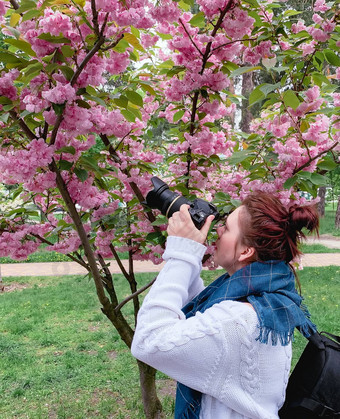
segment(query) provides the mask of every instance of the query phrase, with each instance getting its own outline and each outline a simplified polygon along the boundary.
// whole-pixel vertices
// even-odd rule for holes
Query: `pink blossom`
[[[340,68],[339,66],[336,70],[336,74],[334,75],[336,75],[336,79],[339,80],[340,78]]]
[[[65,237],[63,241],[57,243],[46,248],[49,251],[55,251],[60,253],[65,254],[71,253],[77,251],[81,245],[81,241],[77,233],[73,232],[74,233],[69,233],[67,237]]]
[[[8,72],[3,71],[2,73],[1,71],[0,84],[0,96],[5,96],[9,98],[11,100],[15,100],[17,96],[17,90],[15,86],[13,84],[14,80],[19,77],[20,73],[17,69],[13,69]]]
[[[300,45],[300,49],[301,47],[303,53],[302,56],[305,56],[314,53],[315,49],[316,42],[313,40],[309,43],[303,43]]]
[[[200,10],[204,12],[205,15],[209,18],[211,18],[220,13],[220,11],[224,9],[227,5],[229,1],[230,0],[198,0],[197,2],[200,6]]]
[[[2,0],[0,0],[0,24],[4,23],[5,21],[4,17],[7,11],[8,5],[7,1],[6,3]]]
[[[323,18],[319,15],[316,13],[314,13],[312,17],[312,18],[314,22],[314,23],[319,24],[323,21]]]
[[[311,37],[317,41],[324,42],[326,42],[330,37],[330,35],[321,29],[312,27],[308,28],[307,27],[307,31],[311,36]]]
[[[249,16],[246,11],[238,8],[235,8],[232,14],[226,16],[222,24],[222,26],[225,30],[228,36],[229,36],[233,39],[242,39],[245,35],[249,35],[251,33],[255,19]]]
[[[44,12],[44,17],[39,20],[39,27],[43,29],[44,33],[49,33],[54,36],[59,36],[61,32],[63,36],[67,36],[72,29],[72,24],[69,16],[58,11],[54,11],[50,8],[47,7]]]
[[[106,61],[106,70],[111,74],[119,74],[124,72],[128,66],[130,61],[128,52],[122,53],[118,53],[113,50],[110,50],[110,55],[108,59]]]
[[[148,48],[156,44],[159,39],[160,38],[156,35],[146,34],[142,34],[141,37],[141,42],[144,48]]]
[[[106,205],[107,206],[102,206],[94,211],[93,210],[92,219],[94,221],[98,221],[104,217],[104,216],[113,214],[117,209],[119,205],[120,201],[116,199],[112,202]]]
[[[23,104],[24,104],[27,111],[34,113],[38,113],[40,112],[49,106],[49,102],[48,101],[41,98],[40,95],[32,94],[26,94],[25,96],[21,96],[22,105]]]
[[[314,4],[314,11],[317,12],[325,12],[330,9],[330,7],[326,5],[325,0],[316,0],[316,2]]]
[[[33,177],[26,182],[24,184],[25,189],[35,193],[42,193],[46,191],[47,190],[56,188],[56,177],[55,173],[51,172],[45,172],[41,173],[38,173]]]
[[[290,48],[290,44],[289,43],[285,41],[280,38],[279,40],[279,44],[282,50],[285,51],[289,49]]]
[[[42,97],[47,100],[53,103],[60,104],[73,101],[75,99],[76,95],[75,89],[72,87],[70,83],[63,85],[59,82],[57,82],[57,86],[52,89],[47,91],[42,92]]]
[[[38,139],[30,142],[26,150],[22,149],[16,150],[11,147],[1,154],[0,155],[0,178],[2,182],[10,184],[25,182],[29,180],[35,173],[38,168],[45,167],[51,162],[55,148],[46,144],[43,139]]]
[[[107,202],[109,196],[106,191],[100,192],[97,187],[93,186],[93,178],[90,177],[82,183],[76,176],[72,176],[68,181],[68,190],[73,201],[77,203],[81,207],[84,209],[90,209],[100,207],[103,203]]]
[[[295,34],[299,32],[303,31],[307,29],[303,21],[299,20],[298,23],[293,23],[291,29],[293,31],[291,32]]]
[[[334,28],[335,28],[336,24],[335,22],[330,22],[329,20],[325,20],[321,26],[324,31],[328,33],[329,33],[333,32]]]
[[[100,85],[105,83],[106,81],[103,76],[103,72],[105,71],[105,66],[106,58],[96,55],[92,57],[82,72],[77,80],[77,85],[80,87],[85,87],[89,85],[96,86]],[[79,66],[86,56],[85,51],[81,50],[81,51],[77,56],[77,60]],[[125,56],[123,56],[123,61],[125,61]],[[110,58],[109,60],[109,67],[110,65]]]
[[[83,108],[75,104],[72,105],[66,104],[63,115],[63,120],[60,126],[71,135],[75,136],[78,135],[87,135],[93,127],[91,120],[91,110]]]
[[[152,10],[151,11],[151,15],[156,21],[161,23],[168,22],[172,22],[177,21],[179,17],[181,12],[176,3],[170,0],[162,0],[159,5]]]
[[[314,86],[306,91],[305,94],[309,102],[313,102],[314,101],[320,97],[320,90],[319,86]]]
[[[334,93],[333,96],[334,102],[334,106],[335,106],[339,107],[340,105],[340,93]]]

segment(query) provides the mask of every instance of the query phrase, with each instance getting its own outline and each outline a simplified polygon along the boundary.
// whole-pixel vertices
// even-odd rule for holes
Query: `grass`
[[[340,236],[340,229],[335,229],[335,217],[336,211],[334,210],[326,210],[325,215],[324,217],[320,218],[320,234],[329,234],[335,236]]]
[[[78,276],[62,277],[44,277],[6,278],[3,282],[25,285],[26,289],[0,294],[0,419],[36,419],[55,418],[79,419],[90,418],[139,419],[144,418],[140,395],[137,366],[128,349],[121,341],[116,331],[101,312],[92,281]],[[340,278],[340,267],[332,266],[323,268],[305,268],[300,274],[306,302],[319,329],[339,334],[338,301]],[[163,373],[158,373],[158,385],[167,418],[173,418],[174,400],[165,392],[171,382]],[[116,275],[115,280],[118,295],[124,296],[129,293],[122,275]],[[306,342],[298,333],[294,345],[294,365]],[[140,286],[150,280],[155,274],[139,274],[138,279]],[[132,304],[128,303],[123,310],[129,321],[133,321]],[[203,271],[204,278],[208,282],[216,278],[217,272]]]

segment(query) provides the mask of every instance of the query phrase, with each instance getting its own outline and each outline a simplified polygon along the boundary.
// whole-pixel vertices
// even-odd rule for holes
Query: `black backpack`
[[[285,402],[278,415],[282,419],[303,419],[326,418],[340,418],[340,337],[324,332],[319,333],[315,332],[310,338],[299,360],[290,376],[288,383]]]

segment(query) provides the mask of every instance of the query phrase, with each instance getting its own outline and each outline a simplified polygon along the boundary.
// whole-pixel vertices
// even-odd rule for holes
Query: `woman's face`
[[[239,207],[229,215],[224,225],[217,228],[218,239],[216,243],[216,250],[214,256],[215,263],[222,267],[231,275],[244,265],[238,260],[245,246],[241,245],[240,236],[241,232],[239,226],[239,220],[240,212],[243,211],[243,206]]]

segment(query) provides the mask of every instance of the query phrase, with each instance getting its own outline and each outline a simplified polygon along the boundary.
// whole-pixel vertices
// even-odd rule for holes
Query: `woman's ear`
[[[240,255],[238,259],[239,262],[248,262],[246,261],[250,262],[253,257],[255,253],[255,248],[253,247],[244,247],[244,248]]]

